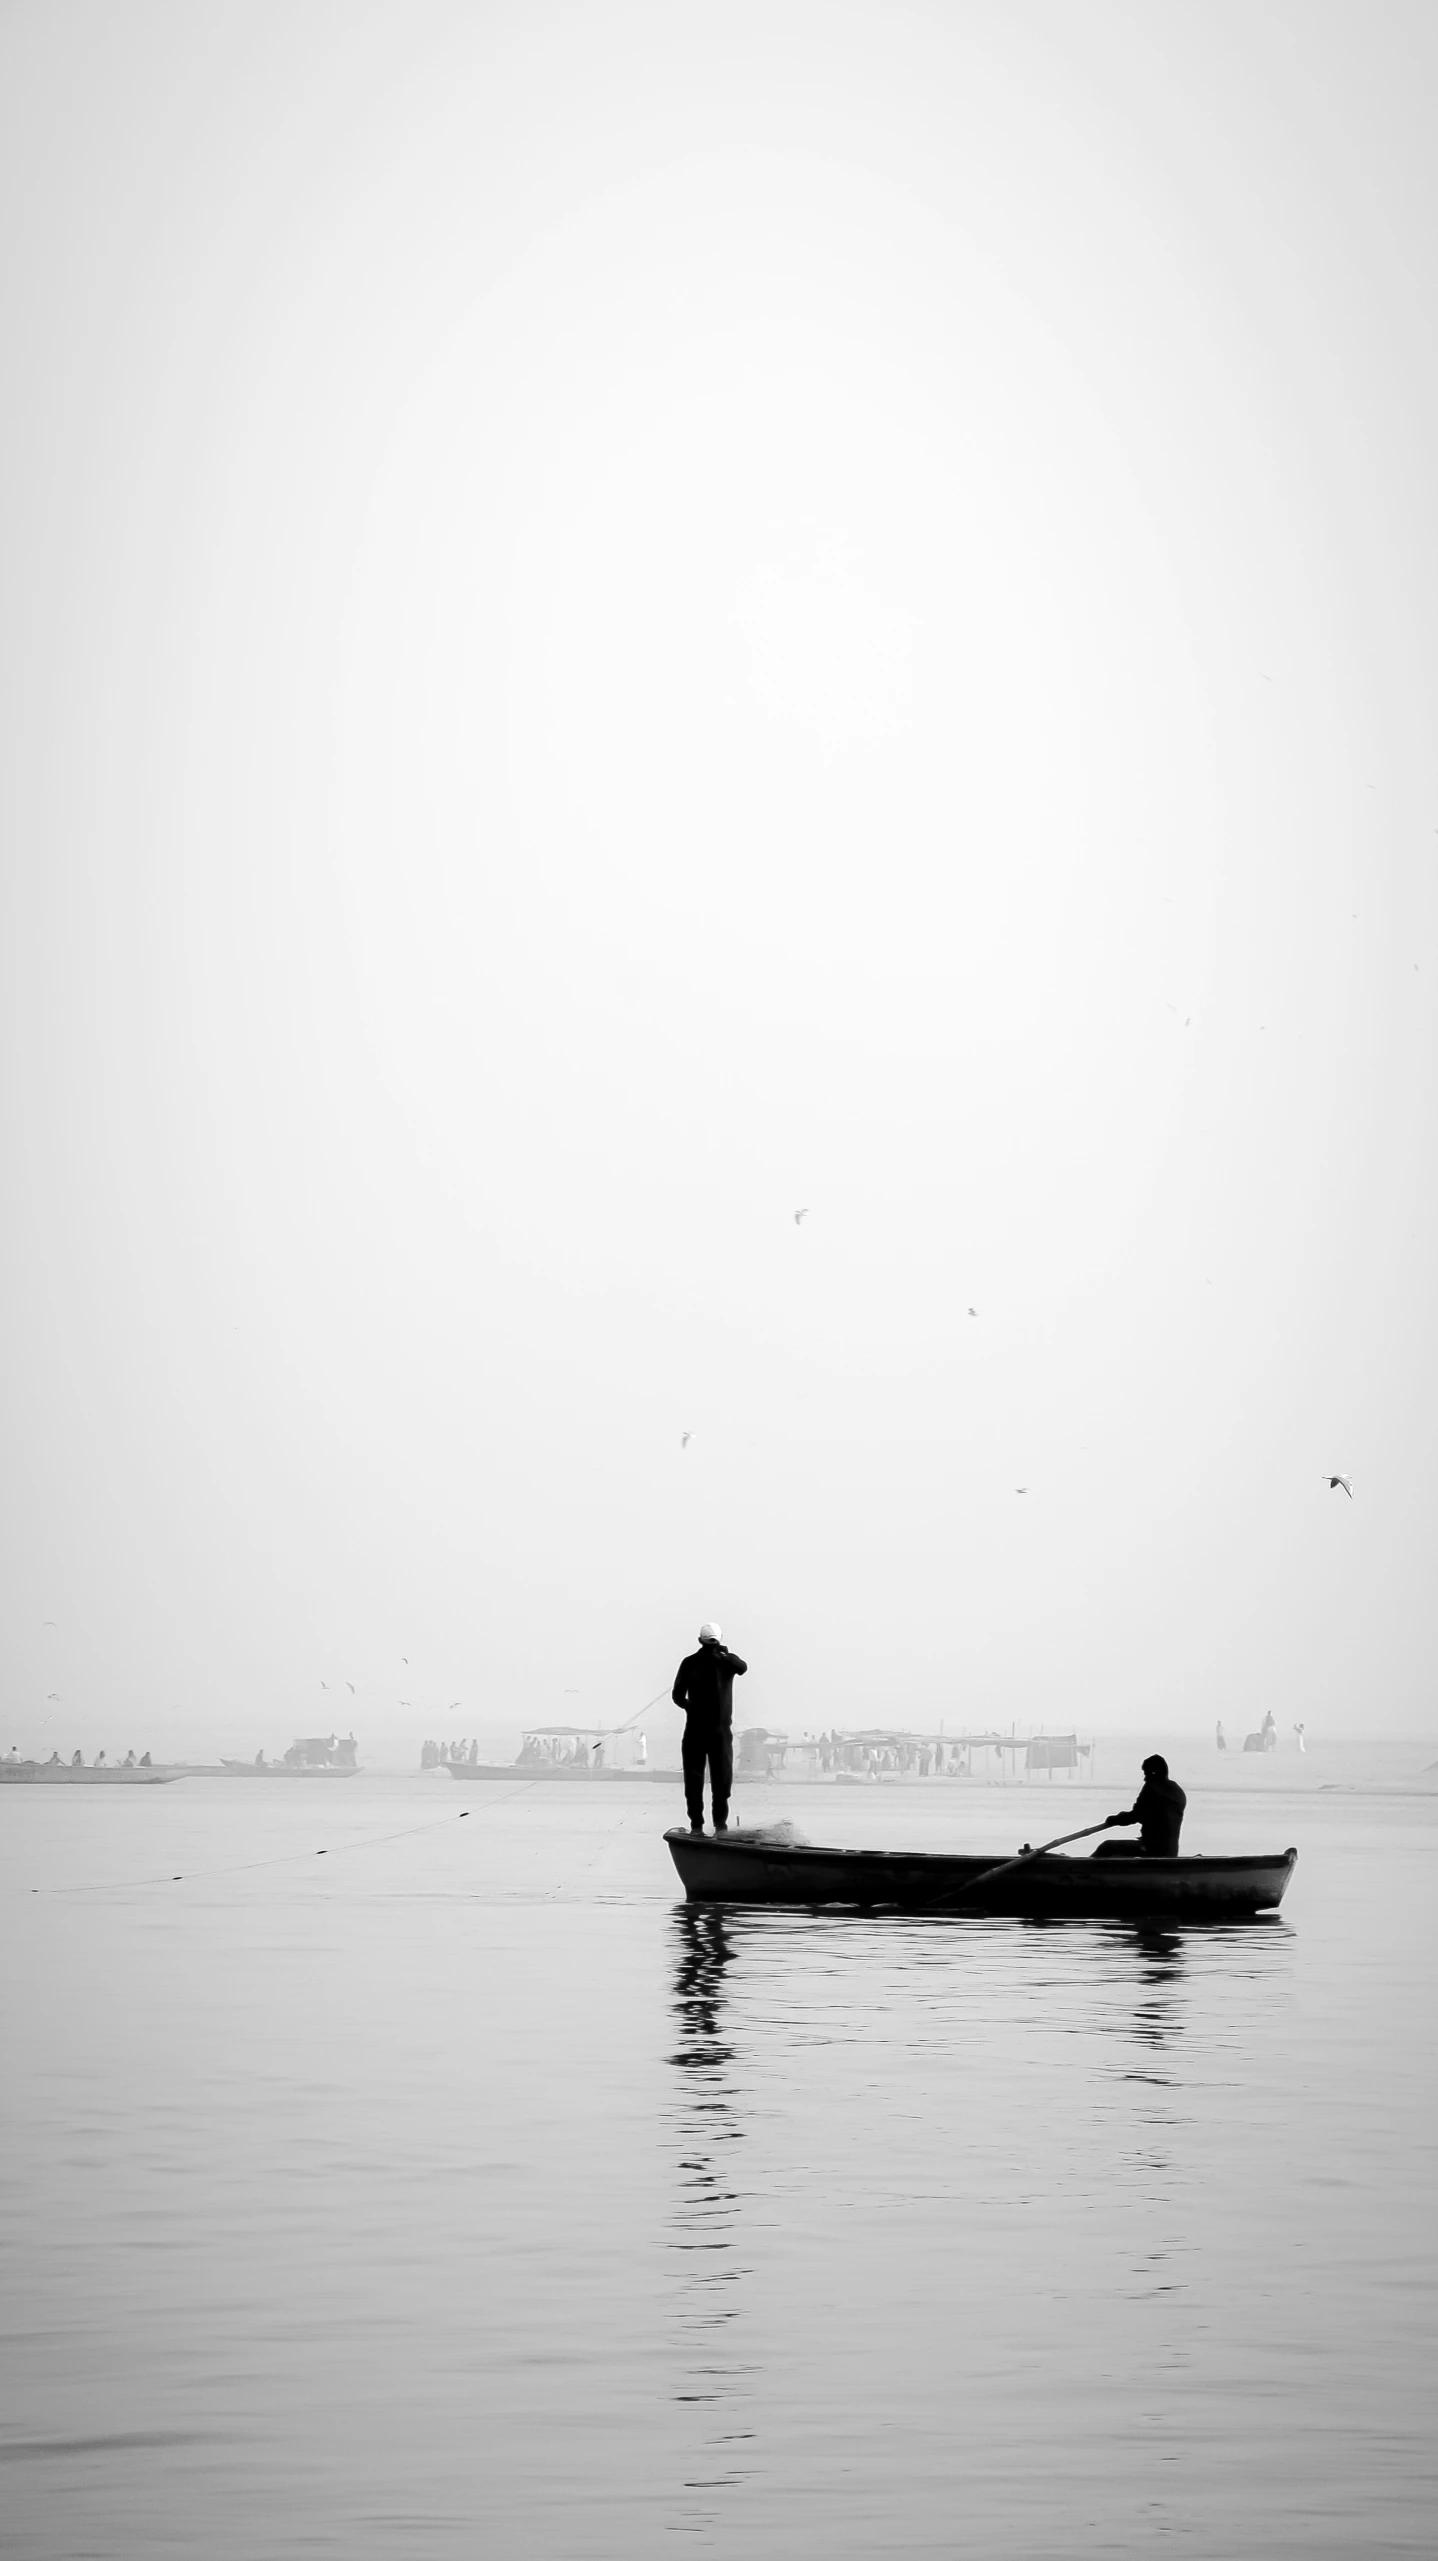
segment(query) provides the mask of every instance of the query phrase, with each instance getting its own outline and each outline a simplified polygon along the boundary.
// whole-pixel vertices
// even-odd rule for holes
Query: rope
[[[608,1730],[611,1734],[622,1733],[626,1731],[651,1709],[667,1700],[670,1695],[669,1691],[662,1690],[636,1710],[623,1724]]]
[[[352,1841],[334,1843],[318,1849],[286,1853],[264,1860],[235,1863],[221,1867],[125,1880],[105,1880],[84,1884],[29,1889],[32,1894],[50,1897],[95,1892],[120,1891],[172,1882],[203,1881],[216,1877],[267,1869],[309,1858],[343,1854],[433,1832],[469,1818],[472,1809],[468,1809],[436,1822]]]

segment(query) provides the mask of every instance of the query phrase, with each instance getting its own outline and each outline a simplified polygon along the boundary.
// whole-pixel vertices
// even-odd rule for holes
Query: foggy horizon
[[[1369,0],[12,0],[0,13],[3,868],[4,1580],[0,1595],[0,2207],[5,2519],[24,2561],[604,2561],[937,2560],[1417,2561],[1435,2548],[1432,1950],[1438,1937],[1438,1185],[1438,7]]]
[[[1277,1721],[1346,1740],[1426,1735],[1434,1716],[1434,1186],[1438,244],[1431,130],[1438,20],[1420,7],[772,7],[11,8],[3,21],[5,417],[7,1468],[3,1749],[283,1749],[295,1733],[356,1730],[362,1761],[432,1735],[629,1717],[715,1617],[748,1663],[738,1725],[986,1724],[1172,1733]]]

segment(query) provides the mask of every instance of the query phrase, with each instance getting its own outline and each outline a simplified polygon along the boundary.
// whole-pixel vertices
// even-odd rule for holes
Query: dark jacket
[[[734,1678],[747,1670],[746,1662],[720,1643],[705,1643],[681,1662],[672,1690],[673,1703],[683,1708],[692,1725],[706,1727],[729,1727],[732,1717],[732,1691]]]
[[[1180,1832],[1186,1805],[1186,1792],[1171,1778],[1148,1777],[1131,1810],[1109,1820],[1116,1825],[1140,1824],[1141,1828],[1141,1851],[1152,1858],[1178,1856]]]

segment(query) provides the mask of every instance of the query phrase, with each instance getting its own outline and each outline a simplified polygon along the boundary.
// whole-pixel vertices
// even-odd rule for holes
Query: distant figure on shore
[[[1221,1719],[1216,1722],[1215,1736],[1216,1748],[1220,1753],[1225,1753],[1227,1749],[1226,1739]]]
[[[149,1749],[141,1756],[139,1766],[148,1768],[152,1766],[152,1755]]]
[[[699,1631],[699,1649],[681,1662],[672,1690],[673,1702],[685,1710],[686,1720],[681,1749],[687,1810],[692,1834],[702,1834],[704,1827],[704,1788],[706,1767],[709,1775],[715,1833],[727,1830],[733,1766],[732,1715],[733,1680],[747,1671],[746,1663],[724,1645],[719,1625],[706,1621]]]
[[[1306,1754],[1305,1725],[1303,1721],[1296,1721],[1294,1727],[1294,1731],[1300,1753]]]
[[[1139,1842],[1101,1841],[1093,1855],[1098,1858],[1113,1857],[1169,1858],[1178,1856],[1180,1832],[1186,1805],[1185,1791],[1170,1777],[1165,1757],[1155,1754],[1146,1758],[1142,1765],[1144,1784],[1131,1810],[1106,1818],[1108,1828],[1141,1826]]]
[[[77,1768],[84,1766],[81,1751],[76,1750],[72,1757],[71,1766]]]

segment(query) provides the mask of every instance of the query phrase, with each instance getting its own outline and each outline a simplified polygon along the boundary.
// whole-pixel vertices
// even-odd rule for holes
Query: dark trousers
[[[686,1721],[681,1749],[687,1811],[691,1824],[702,1825],[704,1814],[704,1790],[706,1767],[709,1775],[715,1829],[723,1827],[727,1822],[732,1782],[733,1749],[732,1730],[728,1724],[698,1724],[692,1719]]]

